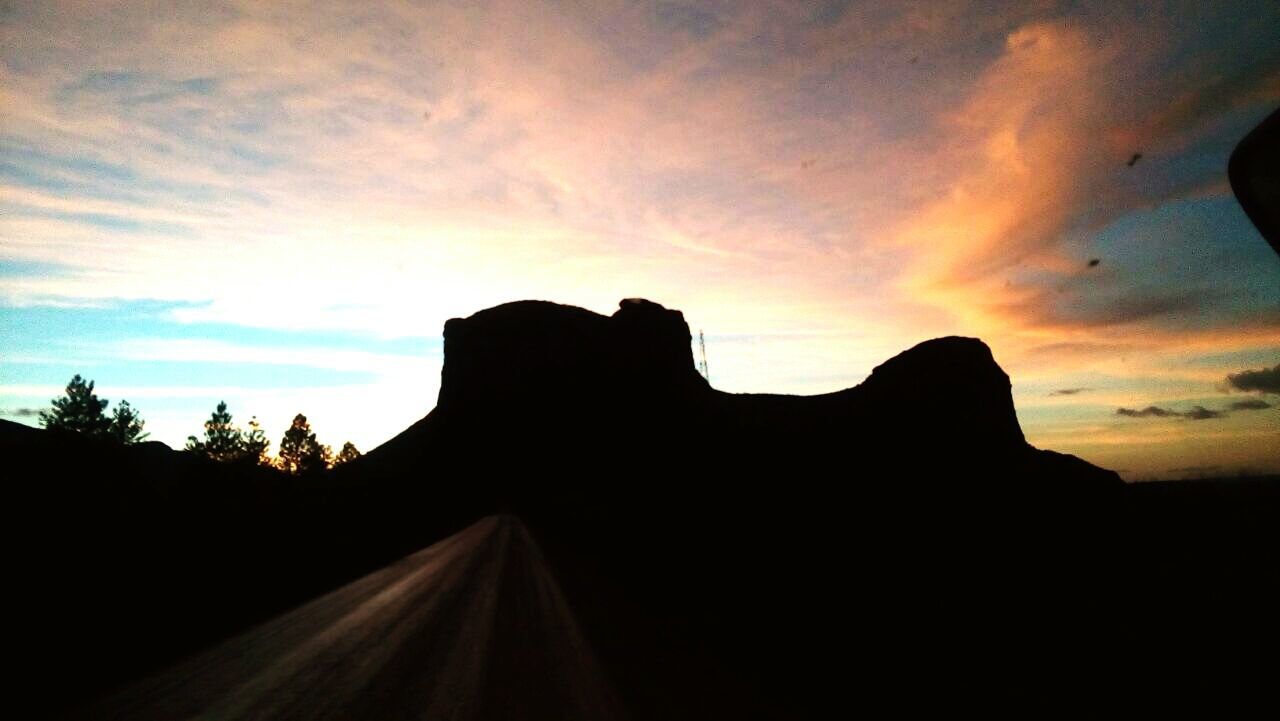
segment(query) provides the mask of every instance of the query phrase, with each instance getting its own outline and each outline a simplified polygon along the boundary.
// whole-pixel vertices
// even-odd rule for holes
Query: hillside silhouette
[[[680,312],[632,298],[610,316],[538,300],[510,303],[447,322],[439,403],[423,419],[362,457],[312,479],[219,464],[152,443],[126,447],[0,422],[0,443],[15,472],[25,545],[18,574],[29,624],[18,644],[34,686],[56,679],[63,691],[56,702],[86,717],[127,708],[131,718],[165,717],[186,683],[181,715],[227,703],[246,658],[288,658],[296,683],[320,683],[308,663],[360,663],[361,655],[303,654],[256,625],[289,610],[289,628],[305,628],[330,614],[348,614],[406,578],[422,602],[449,597],[464,608],[489,608],[482,622],[469,610],[381,619],[404,652],[329,694],[344,707],[383,717],[408,714],[449,688],[462,699],[435,717],[504,718],[515,709],[589,709],[560,717],[696,718],[809,716],[852,695],[883,700],[925,686],[1056,673],[1086,654],[1097,669],[1124,659],[1159,657],[1168,628],[1177,628],[1176,650],[1196,649],[1232,621],[1262,639],[1276,599],[1280,486],[1272,479],[1223,484],[1124,484],[1115,473],[1026,443],[1015,413],[1008,378],[981,340],[953,337],[926,341],[888,360],[857,387],[811,397],[717,392],[694,368],[689,329]],[[425,576],[407,557],[443,539],[446,548],[486,549]],[[427,640],[451,637],[473,627],[464,655],[439,650]],[[424,659],[477,670],[469,686]],[[313,719],[336,712],[292,688]],[[531,672],[568,657],[577,665]],[[118,688],[101,706],[79,706]],[[291,698],[279,689],[260,698]]]

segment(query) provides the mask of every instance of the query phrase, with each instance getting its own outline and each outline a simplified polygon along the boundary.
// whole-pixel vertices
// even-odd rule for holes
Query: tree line
[[[188,436],[184,450],[219,462],[273,467],[290,474],[309,474],[349,462],[362,454],[349,440],[335,455],[330,446],[319,443],[306,417],[299,412],[281,438],[278,453],[273,457],[270,453],[270,442],[254,416],[245,429],[236,426],[224,400],[218,403],[209,420],[205,421],[203,436]],[[123,399],[107,414],[108,399],[99,398],[94,391],[95,383],[76,374],[66,386],[64,396],[51,400],[51,408],[39,413],[40,424],[48,430],[73,432],[126,445],[144,442],[150,435],[144,431],[145,422],[138,411]]]

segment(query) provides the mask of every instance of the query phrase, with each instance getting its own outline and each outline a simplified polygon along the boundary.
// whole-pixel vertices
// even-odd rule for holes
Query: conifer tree
[[[204,455],[216,461],[228,462],[241,460],[244,454],[241,431],[232,424],[232,415],[228,412],[226,402],[222,401],[218,405],[208,421],[204,423],[205,430],[203,440],[189,435],[185,448],[190,451]]]
[[[150,434],[142,432],[145,424],[137,410],[132,407],[127,401],[121,400],[114,409],[107,432],[107,436],[122,444],[132,444],[146,440]]]
[[[361,453],[352,442],[349,441],[344,443],[342,448],[333,461],[333,466],[335,467],[354,460],[360,457]]]
[[[72,431],[96,437],[104,437],[111,425],[111,419],[103,413],[109,401],[99,398],[94,392],[94,381],[84,379],[77,373],[65,387],[65,396],[51,400],[53,408],[41,412],[39,417],[41,425],[47,429],[57,431]]]
[[[248,430],[243,432],[241,436],[241,460],[259,465],[271,466],[271,462],[268,452],[270,444],[256,417],[251,417]]]
[[[279,468],[291,474],[306,474],[323,470],[329,466],[331,453],[329,448],[319,443],[304,414],[298,414],[293,420],[290,427],[283,436],[279,448]]]

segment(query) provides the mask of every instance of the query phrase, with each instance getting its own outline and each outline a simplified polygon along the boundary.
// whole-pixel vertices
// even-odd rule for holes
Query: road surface
[[[214,719],[609,719],[618,717],[617,703],[544,560],[524,526],[512,516],[487,517],[455,535],[181,663],[164,672],[73,714],[74,718],[169,719],[201,718]]]

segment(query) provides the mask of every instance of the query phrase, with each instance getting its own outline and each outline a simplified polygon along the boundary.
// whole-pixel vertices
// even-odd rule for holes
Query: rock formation
[[[713,390],[694,368],[690,331],[681,313],[643,299],[626,299],[609,318],[579,308],[539,301],[510,302],[445,324],[445,363],[438,405],[430,417],[370,456],[366,466],[396,469],[430,461],[439,464],[441,453],[462,454],[491,466],[511,464],[507,472],[535,470],[540,459],[550,461],[561,479],[604,471],[606,477],[623,478],[634,469],[633,462],[650,469],[669,467],[660,482],[678,477],[683,484],[716,483],[714,469],[746,473],[780,469],[811,470],[831,462],[876,482],[934,482],[938,473],[970,475],[969,484],[993,479],[1096,487],[1121,483],[1118,476],[1071,457],[1037,452],[1026,443],[1016,417],[1008,378],[980,339],[949,337],[924,342],[883,363],[859,386],[834,393],[807,397],[764,394],[731,394]]]

